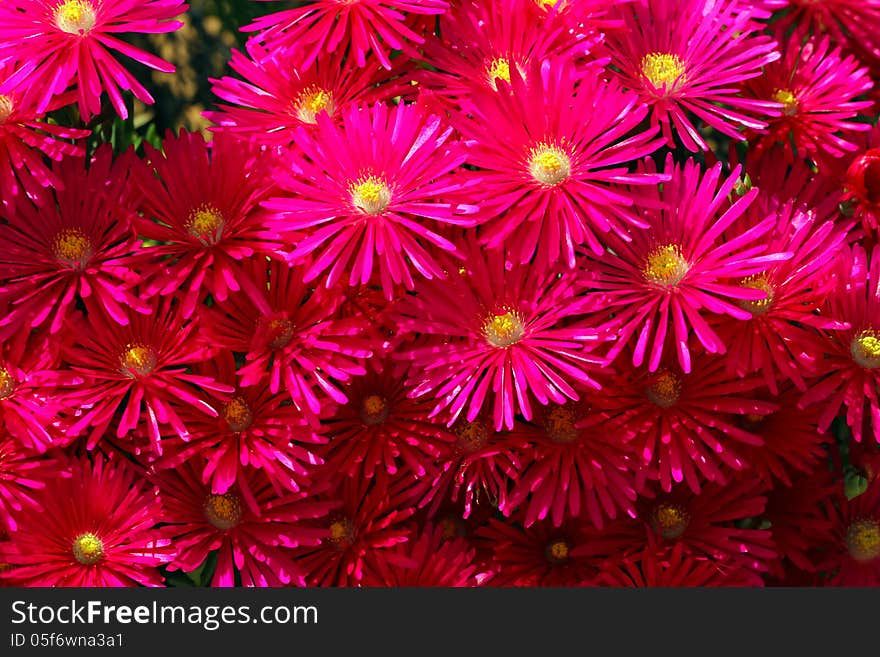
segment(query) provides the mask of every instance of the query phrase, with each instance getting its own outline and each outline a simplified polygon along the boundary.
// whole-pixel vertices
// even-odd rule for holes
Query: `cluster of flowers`
[[[876,80],[880,80],[880,0],[536,0],[319,0],[261,17],[248,27],[245,52],[232,52],[230,77],[211,80],[218,101],[209,138],[185,132],[137,148],[85,147],[95,122],[128,115],[126,96],[153,102],[116,54],[168,73],[171,65],[119,38],[119,34],[177,30],[183,0],[5,0],[0,9],[0,582],[15,586],[161,586],[185,580],[218,586],[637,586],[880,585],[880,150]]]

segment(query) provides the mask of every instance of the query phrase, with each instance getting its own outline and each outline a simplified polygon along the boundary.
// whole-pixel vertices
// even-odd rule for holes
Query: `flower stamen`
[[[191,211],[185,224],[185,227],[189,235],[195,238],[205,246],[209,246],[215,244],[220,241],[225,225],[225,221],[221,212],[214,205],[204,204]]]
[[[385,181],[375,175],[367,175],[360,178],[349,186],[349,191],[352,205],[365,214],[374,215],[382,213],[390,204],[392,196],[389,188]]]
[[[860,333],[851,343],[851,354],[854,360],[861,366],[868,369],[872,369],[880,367],[880,337],[876,331],[871,328]]]
[[[686,510],[680,506],[674,504],[662,503],[656,506],[650,515],[650,524],[655,533],[667,540],[674,540],[678,538],[686,531],[690,518]]]
[[[846,533],[846,543],[849,554],[855,560],[862,563],[871,561],[880,557],[880,523],[872,519],[861,519],[850,524]]]
[[[674,288],[684,279],[691,267],[682,254],[681,247],[675,244],[667,244],[656,248],[647,257],[643,270],[643,275],[648,282],[667,288]]]
[[[571,161],[569,157],[561,148],[544,143],[540,143],[530,152],[529,171],[533,179],[546,186],[550,187],[558,185],[567,180],[571,173]]]
[[[525,333],[525,327],[523,322],[519,315],[514,311],[509,311],[503,314],[491,316],[483,325],[483,332],[486,339],[490,345],[500,348],[505,348],[513,345],[520,341]]]
[[[225,531],[234,528],[240,523],[243,513],[242,507],[238,496],[233,493],[228,492],[223,494],[209,494],[206,499],[204,506],[204,511],[205,517],[215,528]]]
[[[678,377],[674,374],[666,370],[661,370],[654,377],[651,383],[646,389],[645,394],[651,402],[662,408],[668,408],[673,406],[679,401],[681,393],[681,383]]]
[[[670,53],[653,52],[643,56],[641,63],[641,72],[656,90],[664,90],[668,93],[677,89],[686,80],[684,64],[678,55]]]
[[[72,545],[72,550],[75,560],[83,565],[93,565],[99,562],[104,556],[104,543],[94,533],[89,532],[78,535]]]
[[[128,343],[120,357],[120,361],[122,373],[131,378],[136,378],[140,376],[146,376],[152,373],[157,364],[157,355],[154,349],[145,345],[137,343]]]
[[[741,287],[749,289],[760,290],[766,294],[766,298],[757,300],[745,299],[738,300],[738,305],[743,309],[749,312],[754,316],[764,315],[770,308],[774,300],[775,290],[765,274],[748,276],[740,282]]]
[[[69,34],[85,35],[94,28],[96,21],[96,15],[95,8],[89,0],[65,0],[57,5],[54,11],[55,25],[61,30]]]
[[[222,410],[221,415],[231,431],[238,433],[244,431],[252,424],[253,416],[251,409],[245,400],[240,395],[232,398],[229,402],[225,404]]]
[[[336,109],[336,105],[332,93],[328,90],[312,85],[300,92],[294,104],[297,118],[305,123],[313,124],[317,123],[316,117],[320,112],[325,111],[329,116],[333,115]]]
[[[83,270],[93,254],[93,247],[90,239],[79,228],[70,228],[60,231],[55,238],[53,248],[54,255],[59,263],[77,270]]]

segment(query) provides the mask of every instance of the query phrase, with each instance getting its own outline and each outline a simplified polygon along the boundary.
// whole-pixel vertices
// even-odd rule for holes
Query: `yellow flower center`
[[[334,98],[330,91],[312,85],[303,90],[297,97],[295,103],[296,115],[299,120],[305,123],[313,124],[317,123],[316,117],[321,111],[325,111],[328,115],[332,116],[336,109]]]
[[[864,519],[853,522],[848,528],[846,534],[846,542],[849,554],[855,560],[861,562],[871,561],[880,556],[880,525],[877,521],[870,519]]]
[[[366,397],[363,401],[361,407],[361,417],[364,423],[371,426],[381,424],[387,419],[389,412],[388,405],[383,397],[374,394]]]
[[[672,288],[679,284],[685,277],[689,270],[689,264],[682,254],[680,246],[673,244],[667,244],[656,248],[649,254],[643,269],[643,275],[648,282],[667,288]]]
[[[479,451],[489,442],[490,431],[487,425],[479,419],[476,419],[472,422],[464,421],[457,423],[453,430],[458,438],[457,445],[461,450],[467,453],[473,453]]]
[[[80,270],[84,268],[93,253],[92,241],[78,228],[72,228],[61,231],[55,238],[53,248],[54,254],[59,263]]]
[[[15,380],[6,368],[0,367],[0,401],[8,398],[13,394],[15,387]]]
[[[351,520],[347,518],[340,518],[331,522],[329,529],[329,535],[328,540],[335,549],[343,551],[353,543],[354,539],[354,526]]]
[[[665,503],[661,503],[656,506],[652,512],[650,518],[650,522],[654,531],[663,538],[669,540],[673,540],[678,538],[686,531],[689,521],[689,515],[686,510],[677,505]]]
[[[146,376],[152,373],[157,364],[157,356],[155,350],[142,344],[135,344],[129,343],[121,355],[120,360],[121,366],[123,373],[131,378],[135,378],[139,376]]]
[[[673,406],[679,401],[681,393],[681,383],[678,377],[674,374],[666,370],[662,370],[654,376],[652,381],[645,391],[648,398],[651,402],[662,408],[668,408]]]
[[[558,538],[549,544],[546,549],[546,554],[547,558],[551,563],[560,564],[568,561],[569,557],[570,548],[566,541]]]
[[[543,427],[548,437],[555,442],[560,443],[569,443],[575,440],[579,434],[576,424],[578,418],[570,403],[563,405],[553,405],[551,409],[545,412],[543,419]]]
[[[221,238],[225,223],[222,213],[215,206],[204,204],[191,211],[185,224],[185,227],[189,235],[195,238],[206,246],[216,244]]]
[[[513,311],[509,311],[503,314],[490,317],[483,325],[483,332],[486,339],[491,345],[500,348],[508,347],[520,341],[524,335],[525,329],[523,322],[517,313]]]
[[[853,341],[851,345],[851,354],[854,360],[861,366],[865,368],[872,369],[880,367],[880,338],[875,330],[870,329],[861,332]]]
[[[8,95],[0,94],[0,124],[4,124],[14,110],[14,104],[12,100]]]
[[[373,175],[367,175],[360,178],[349,186],[349,190],[352,205],[364,213],[370,215],[380,214],[387,208],[391,201],[391,192],[387,184],[381,179]]]
[[[684,64],[677,54],[654,52],[646,55],[642,58],[641,65],[642,72],[644,76],[656,90],[664,89],[669,93],[682,85],[686,78]]]
[[[529,162],[529,172],[534,179],[545,186],[555,186],[565,181],[571,173],[571,162],[569,157],[561,148],[542,143],[531,150]]]
[[[82,565],[93,565],[99,562],[104,556],[104,543],[94,533],[88,532],[77,536],[72,545],[72,551],[75,559]]]
[[[509,60],[505,58],[496,58],[487,66],[487,74],[491,83],[494,85],[495,81],[500,79],[508,83],[511,81]]]
[[[253,415],[248,403],[241,397],[237,396],[232,398],[229,402],[225,404],[222,410],[221,416],[225,420],[231,431],[238,433],[246,430],[251,424],[253,420]]]
[[[772,99],[776,102],[783,104],[783,114],[787,116],[794,116],[798,111],[799,107],[799,103],[795,95],[791,90],[785,89],[778,89],[773,92]]]
[[[535,0],[538,5],[543,8],[551,8],[556,6],[561,0]]]
[[[759,290],[765,292],[767,296],[763,299],[755,300],[739,300],[738,305],[743,309],[749,312],[754,316],[759,316],[765,314],[770,308],[774,299],[775,289],[764,274],[747,277],[739,283],[745,288]]]
[[[268,346],[272,349],[279,349],[289,344],[293,337],[294,333],[294,326],[288,319],[273,319],[268,321],[267,332]]]
[[[240,523],[243,513],[240,501],[237,495],[229,492],[221,495],[217,494],[209,494],[206,499],[204,506],[204,511],[205,517],[215,528],[225,531],[234,528]]]
[[[72,34],[86,35],[96,24],[96,14],[94,6],[87,0],[65,0],[57,5],[54,11],[55,24],[61,31]]]

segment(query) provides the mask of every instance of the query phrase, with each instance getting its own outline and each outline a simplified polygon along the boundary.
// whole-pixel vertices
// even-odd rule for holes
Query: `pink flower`
[[[560,259],[573,268],[577,247],[585,243],[596,255],[604,252],[603,241],[606,234],[625,236],[630,228],[646,226],[633,209],[638,193],[622,185],[654,185],[668,179],[667,175],[645,171],[631,173],[627,164],[656,151],[663,141],[653,138],[657,131],[638,128],[648,109],[632,94],[622,91],[617,84],[605,82],[594,69],[580,75],[572,65],[556,60],[528,69],[524,79],[516,70],[511,75],[511,85],[504,85],[498,90],[476,94],[457,124],[465,136],[475,142],[468,163],[480,168],[480,186],[485,198],[481,214],[488,223],[481,230],[481,240],[493,249],[505,246],[516,263],[528,263],[534,258],[537,266],[544,268]]]
[[[291,233],[295,248],[290,257],[295,264],[310,259],[304,273],[306,283],[323,276],[328,289],[346,274],[350,285],[369,283],[377,275],[387,298],[392,299],[395,285],[403,283],[410,290],[413,286],[412,269],[427,278],[441,278],[445,275],[432,252],[432,247],[451,252],[456,247],[436,229],[451,225],[474,225],[469,216],[477,207],[457,202],[468,179],[463,173],[451,174],[465,162],[466,155],[460,143],[450,137],[453,129],[444,127],[439,117],[426,115],[420,105],[375,105],[369,108],[351,107],[341,113],[341,125],[336,125],[324,112],[317,117],[317,129],[299,129],[295,136],[297,156],[277,174],[279,184],[290,195],[264,203],[266,207],[277,212],[276,230]]]
[[[116,35],[128,33],[165,33],[177,30],[184,23],[173,19],[186,11],[187,7],[181,0],[9,0],[0,5],[0,60],[10,56],[20,60],[18,69],[0,89],[0,93],[26,88],[38,98],[36,110],[40,113],[48,109],[53,97],[62,94],[73,84],[77,85],[78,109],[85,119],[100,113],[102,92],[106,91],[115,110],[122,118],[127,118],[128,112],[121,91],[130,90],[142,103],[153,104],[153,98],[129,71],[115,59],[111,50],[161,72],[170,73],[175,70],[172,65],[119,39]]]
[[[778,115],[780,106],[772,100],[747,98],[741,94],[743,81],[761,76],[763,67],[779,58],[775,42],[758,31],[762,26],[752,21],[750,13],[736,0],[648,0],[626,4],[619,10],[625,22],[625,29],[609,32],[606,42],[614,69],[624,86],[636,91],[642,101],[651,106],[651,124],[660,125],[669,147],[674,147],[673,130],[687,149],[693,152],[710,149],[689,115],[693,115],[708,126],[734,139],[742,139],[741,128],[746,127],[759,130],[766,126],[763,117]]]
[[[425,281],[417,289],[417,295],[404,297],[397,310],[400,328],[420,333],[425,339],[401,350],[400,357],[411,361],[408,380],[413,398],[428,394],[436,401],[431,416],[446,412],[449,427],[460,417],[473,422],[481,412],[491,413],[496,427],[513,429],[516,412],[531,420],[535,401],[542,405],[580,399],[579,388],[600,388],[591,376],[599,361],[587,351],[599,338],[598,331],[578,321],[589,305],[575,274],[507,263],[503,250],[483,252],[472,240],[464,251],[467,257],[460,273],[453,269],[447,280]]]

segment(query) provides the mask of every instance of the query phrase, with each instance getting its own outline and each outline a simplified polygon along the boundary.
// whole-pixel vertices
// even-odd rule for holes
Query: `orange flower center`
[[[328,539],[332,547],[341,552],[354,543],[354,526],[352,522],[349,518],[339,518],[330,523],[329,529],[329,535]]]
[[[221,416],[225,420],[231,431],[238,433],[246,430],[251,424],[253,420],[253,415],[248,403],[241,397],[237,396],[232,398],[229,402],[225,404],[222,410]]]
[[[686,510],[680,506],[666,503],[661,503],[656,506],[652,512],[650,518],[650,522],[654,531],[663,538],[669,540],[673,540],[678,538],[686,531],[690,518]]]
[[[93,253],[93,246],[90,239],[77,227],[64,230],[57,234],[54,241],[53,252],[58,262],[81,271],[87,264]]]
[[[14,104],[12,100],[8,95],[0,94],[0,124],[4,124],[14,110]]]
[[[153,372],[157,364],[157,356],[155,350],[150,347],[137,343],[129,343],[123,352],[120,357],[120,361],[123,373],[131,378],[135,378],[139,376],[147,376]]]
[[[464,421],[456,424],[454,431],[458,439],[457,444],[460,449],[467,453],[473,453],[481,449],[487,444],[490,435],[490,431],[487,425],[479,419],[476,419],[472,422]]]
[[[546,556],[549,561],[554,564],[559,564],[567,562],[569,558],[570,547],[566,541],[562,539],[558,539],[553,541],[547,545],[546,552]]]
[[[189,235],[195,238],[207,247],[220,241],[225,225],[225,221],[222,214],[214,205],[203,204],[191,211],[185,224],[185,227]]]
[[[215,528],[225,531],[234,528],[240,523],[243,512],[240,501],[237,495],[228,492],[224,494],[209,494],[206,499],[204,506],[204,511],[205,517]]]
[[[15,389],[15,380],[6,368],[0,367],[0,401],[9,398],[13,393]]]
[[[361,407],[361,417],[364,423],[371,426],[384,423],[389,414],[389,408],[385,399],[378,395],[373,394],[364,398]]]
[[[855,561],[866,562],[872,561],[880,556],[880,523],[872,519],[864,519],[853,522],[848,528],[846,534],[846,542],[849,554]]]
[[[678,377],[674,374],[666,370],[662,370],[654,376],[652,381],[646,389],[645,393],[649,400],[661,408],[668,408],[673,406],[679,401],[681,393],[681,383]]]

